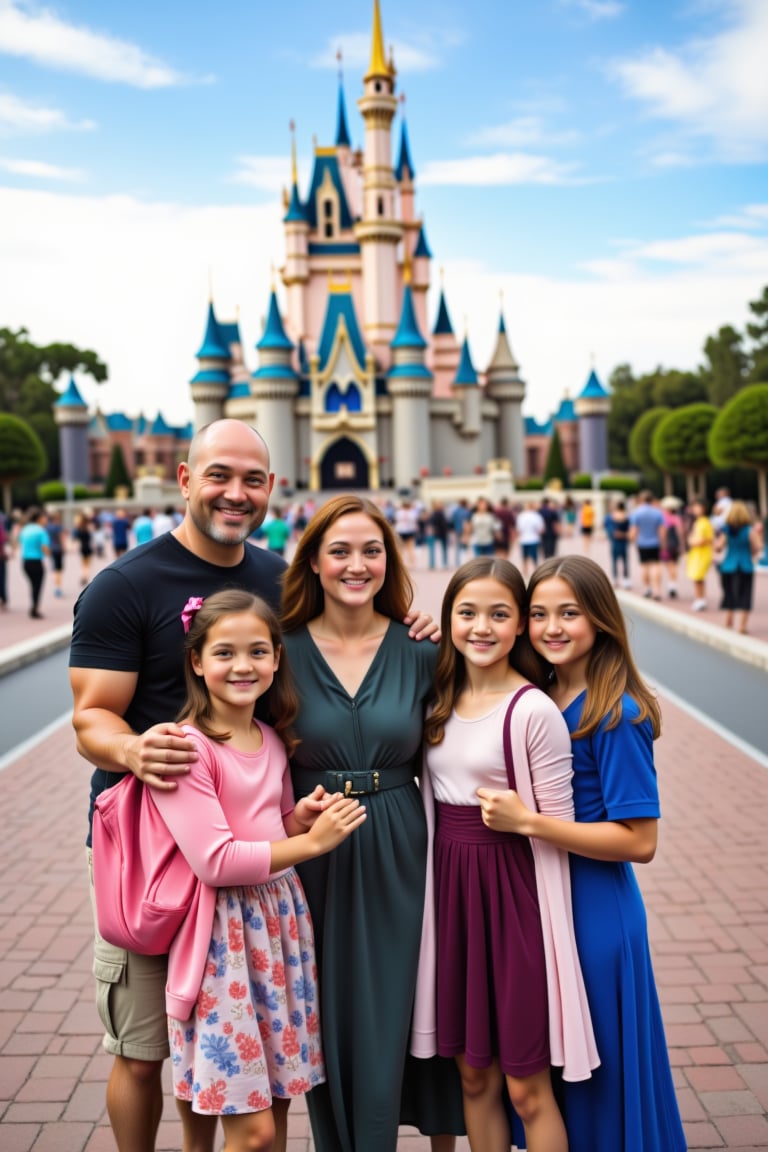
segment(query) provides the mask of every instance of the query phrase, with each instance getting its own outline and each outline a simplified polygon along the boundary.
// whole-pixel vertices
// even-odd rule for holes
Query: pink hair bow
[[[185,633],[188,633],[195,614],[201,608],[204,601],[204,597],[190,597],[187,602],[181,614],[181,619]]]

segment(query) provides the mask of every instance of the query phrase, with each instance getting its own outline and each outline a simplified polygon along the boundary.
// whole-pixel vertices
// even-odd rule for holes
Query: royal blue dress
[[[631,863],[602,862],[571,854],[572,896],[576,937],[601,1064],[587,1081],[562,1083],[562,1099],[571,1152],[684,1152],[686,1145],[674,1089],[648,943],[646,911]],[[620,724],[607,731],[604,721],[591,736],[573,741],[575,820],[582,822],[660,817],[651,723],[633,723],[639,712],[635,701],[624,695]],[[571,734],[578,728],[585,696],[581,693],[563,713]]]

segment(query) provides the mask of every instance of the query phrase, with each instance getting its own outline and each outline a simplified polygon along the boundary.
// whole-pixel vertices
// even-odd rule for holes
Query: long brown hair
[[[223,742],[230,738],[231,733],[217,730],[212,726],[213,717],[210,697],[204,679],[195,672],[192,665],[192,654],[200,656],[211,629],[223,616],[250,612],[266,624],[276,656],[280,658],[271,686],[256,702],[259,712],[274,729],[291,755],[297,743],[291,729],[298,712],[299,700],[282,643],[282,638],[277,616],[264,600],[242,589],[226,589],[204,599],[202,605],[192,618],[184,647],[184,666],[186,689],[186,700],[176,722],[192,724],[213,740]]]
[[[498,581],[511,595],[520,613],[521,621],[525,621],[527,609],[525,583],[518,569],[506,559],[483,556],[465,562],[453,575],[446,588],[441,609],[441,637],[435,675],[434,704],[425,722],[424,734],[427,744],[440,744],[444,735],[444,729],[466,680],[466,663],[464,657],[454,646],[451,636],[451,618],[454,604],[462,589],[472,581],[488,578]],[[543,670],[524,631],[517,639],[509,655],[509,664],[525,678],[542,687],[545,681]]]
[[[401,558],[397,539],[383,512],[371,500],[352,494],[343,494],[329,500],[314,513],[300,538],[291,563],[283,579],[281,622],[284,632],[292,632],[322,613],[324,605],[324,593],[317,574],[312,570],[311,561],[316,559],[324,537],[336,521],[343,516],[362,513],[374,523],[381,533],[386,554],[386,572],[383,584],[373,601],[375,610],[392,619],[401,621],[409,610],[413,596],[413,585]]]
[[[587,691],[579,727],[572,735],[572,740],[591,735],[606,717],[609,730],[617,725],[622,715],[621,700],[625,692],[638,704],[639,714],[634,722],[639,723],[648,718],[651,723],[655,739],[661,734],[661,717],[659,705],[654,694],[641,678],[631,652],[624,617],[608,576],[596,562],[586,556],[569,555],[545,560],[534,572],[528,587],[528,612],[534,600],[536,588],[546,580],[560,577],[570,586],[575,600],[597,632],[586,669]],[[542,666],[551,670],[550,665],[540,657]]]

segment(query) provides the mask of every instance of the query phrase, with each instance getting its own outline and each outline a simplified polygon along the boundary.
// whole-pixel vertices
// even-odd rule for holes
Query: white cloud
[[[316,68],[335,69],[339,67],[338,53],[341,52],[343,66],[355,70],[367,71],[371,56],[371,34],[362,33],[343,33],[329,40],[324,49],[310,61],[311,66]],[[432,70],[439,66],[439,61],[433,53],[415,45],[396,38],[392,40],[387,38],[387,53],[392,45],[394,62],[398,72],[414,73]]]
[[[506,148],[522,148],[534,146],[572,144],[580,140],[580,134],[573,130],[560,133],[549,131],[540,117],[534,115],[518,116],[503,124],[487,126],[481,129],[470,138],[470,144],[481,147],[488,146],[498,146]]]
[[[710,141],[718,158],[733,162],[757,161],[768,155],[768,18],[768,4],[763,0],[729,0],[724,6],[731,19],[731,26],[717,36],[695,39],[675,50],[657,46],[632,58],[614,61],[609,70],[619,81],[628,95],[644,104],[651,116],[676,123],[681,130],[694,137]]]
[[[71,182],[79,182],[85,178],[85,173],[79,169],[62,167],[41,161],[0,158],[0,169],[19,176],[26,176],[38,179]]]
[[[289,154],[276,156],[254,156],[242,155],[237,158],[237,168],[232,177],[233,182],[239,183],[271,192],[278,193],[290,183],[291,168]]]
[[[763,227],[768,220],[768,204],[755,204],[746,206],[738,213],[720,216],[709,222],[709,226],[713,228],[759,229]]]
[[[281,265],[284,259],[280,205],[191,207],[172,203],[147,203],[128,197],[97,198],[50,192],[0,188],[0,315],[8,327],[28,327],[32,341],[45,343],[62,340],[93,349],[108,363],[110,380],[98,387],[86,378],[77,381],[86,402],[108,411],[144,412],[152,417],[159,409],[170,422],[184,422],[193,415],[188,383],[198,366],[194,355],[203,338],[210,282],[219,318],[230,321],[241,310],[241,329],[249,365],[256,368],[255,344],[269,300],[271,265]]]
[[[122,83],[146,89],[174,86],[185,82],[185,78],[169,65],[157,59],[138,46],[105,33],[68,23],[49,8],[43,8],[24,0],[0,0],[0,53],[31,59],[41,65],[78,73],[105,81]]]
[[[552,185],[578,183],[574,165],[561,163],[546,156],[517,152],[475,156],[449,160],[428,162],[422,167],[419,178],[421,185],[448,185],[457,186],[541,184]]]
[[[563,4],[567,7],[576,9],[591,21],[596,22],[602,20],[616,18],[625,11],[626,5],[615,0],[562,0]]]
[[[97,126],[93,120],[70,121],[62,110],[31,104],[13,95],[0,93],[0,133],[5,134],[12,132],[23,133],[31,133],[66,130],[77,131],[91,131]]]

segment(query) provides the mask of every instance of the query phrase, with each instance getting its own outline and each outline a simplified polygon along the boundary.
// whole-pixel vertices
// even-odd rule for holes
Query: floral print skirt
[[[320,1041],[315,958],[312,925],[299,878],[293,869],[261,885],[218,889],[209,955],[194,1015],[186,1022],[168,1018],[174,1093],[177,1098],[190,1101],[194,1112],[219,1115],[249,1113],[271,1108],[273,1095],[284,1099],[305,1093],[326,1079]]]

